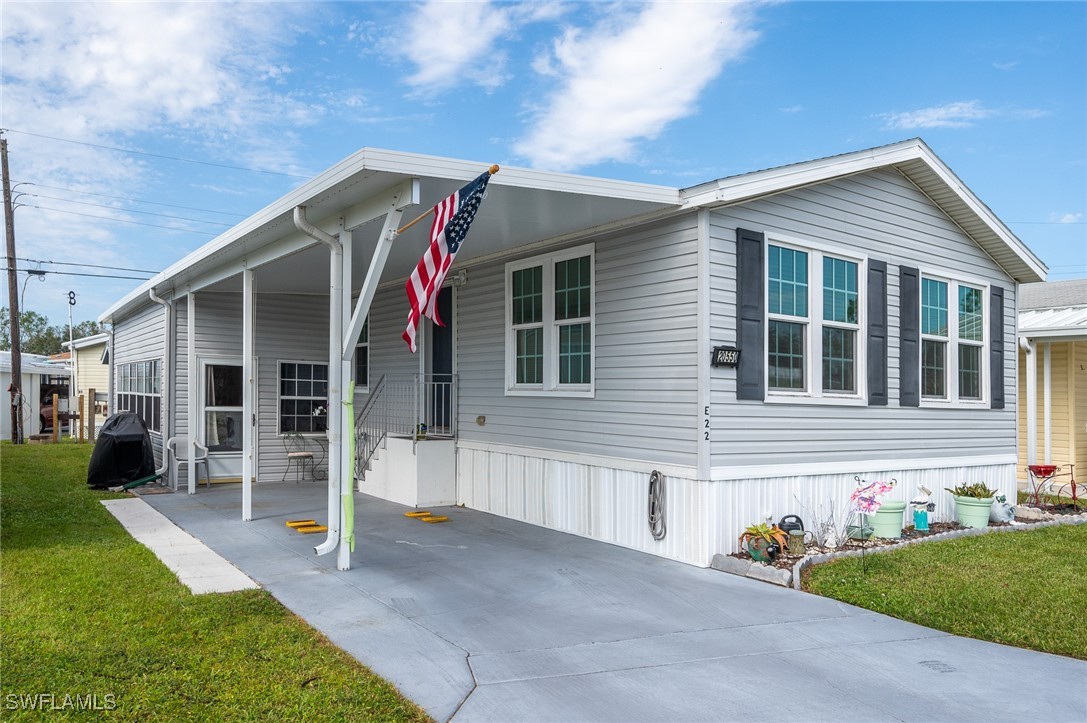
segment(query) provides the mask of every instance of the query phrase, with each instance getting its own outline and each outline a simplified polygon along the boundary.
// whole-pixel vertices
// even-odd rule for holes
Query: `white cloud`
[[[402,41],[402,53],[417,66],[416,72],[407,78],[407,82],[421,92],[428,93],[447,89],[465,80],[489,88],[497,87],[503,81],[501,57],[493,52],[495,42],[512,28],[515,6],[498,6],[483,2],[450,3],[433,0],[422,5],[410,19],[406,36]]]
[[[930,128],[963,128],[972,126],[974,122],[994,115],[995,111],[985,108],[978,100],[949,103],[945,105],[904,112],[881,114],[887,128],[906,130]]]
[[[1051,213],[1049,217],[1051,222],[1062,224],[1074,224],[1081,223],[1084,218],[1084,213]]]
[[[180,150],[169,155],[210,156],[225,164],[298,172],[300,165],[289,142],[293,127],[309,123],[322,112],[279,88],[293,73],[279,52],[294,37],[288,20],[305,10],[281,4],[160,3],[4,3],[1,42],[4,50],[1,123],[5,128],[103,146],[142,147],[150,137],[174,142]],[[63,143],[31,135],[11,134],[13,179],[134,197],[157,180],[150,159],[86,145]],[[61,252],[68,261],[129,266],[146,250],[122,242],[118,229],[134,228],[52,211],[33,209],[19,211],[20,254],[38,258],[55,258]],[[161,244],[177,244],[178,254],[209,239],[201,235],[180,236],[158,228],[152,232]],[[117,210],[94,208],[89,213],[116,219],[148,221]],[[186,225],[160,219],[162,225]]]
[[[516,144],[515,151],[535,165],[556,169],[569,169],[611,159],[629,159],[638,140],[656,137],[669,123],[695,112],[698,95],[718,75],[727,62],[737,59],[758,37],[751,27],[752,5],[731,3],[681,3],[657,2],[624,12],[630,6],[616,5],[610,18],[589,31],[570,29],[555,42],[549,58],[537,57],[532,66],[540,73],[558,78],[559,87],[543,105],[527,135]]]
[[[802,105],[797,104],[791,106],[780,108],[779,111],[783,113],[793,114],[801,112],[805,109]]]
[[[994,68],[1003,71],[1008,71],[1013,69],[1019,65],[1019,61],[1011,61],[1009,62],[993,62],[992,65]]]
[[[999,110],[985,107],[979,100],[969,100],[950,103],[943,105],[911,111],[879,114],[877,117],[884,119],[885,128],[899,130],[911,130],[931,128],[964,128],[971,127],[978,121],[993,118],[1007,118],[1019,120],[1033,120],[1049,116],[1049,110],[1009,108]]]

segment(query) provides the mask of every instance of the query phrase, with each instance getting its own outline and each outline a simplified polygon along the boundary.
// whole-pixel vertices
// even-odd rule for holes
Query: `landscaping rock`
[[[1016,508],[1016,518],[1035,520],[1042,520],[1048,518],[1048,514],[1037,508],[1025,506],[1020,506]]]

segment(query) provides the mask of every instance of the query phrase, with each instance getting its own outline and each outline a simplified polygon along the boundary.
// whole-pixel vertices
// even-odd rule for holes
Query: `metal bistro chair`
[[[170,437],[166,445],[170,455],[171,481],[174,490],[179,486],[179,474],[182,467],[187,467],[190,463],[190,454],[191,448],[188,438],[183,436]],[[195,442],[196,454],[192,461],[196,465],[197,481],[199,483],[199,473],[200,465],[204,464],[206,486],[210,487],[211,482],[208,455],[208,448],[197,441]]]
[[[310,477],[314,479],[314,470],[315,464],[313,452],[306,449],[306,440],[299,432],[285,432],[283,436],[283,442],[288,464],[280,481],[285,480],[292,466],[294,466],[296,473],[296,483],[304,479],[306,464],[310,466]]]

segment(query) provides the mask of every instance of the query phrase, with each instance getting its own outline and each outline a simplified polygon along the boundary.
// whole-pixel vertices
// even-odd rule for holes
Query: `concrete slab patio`
[[[322,484],[259,485],[254,492],[253,522],[240,523],[240,489],[222,484],[194,495],[168,494],[145,497],[147,502],[227,559],[334,642],[394,684],[438,720],[491,721],[831,720],[904,721],[1087,721],[1087,663],[949,635],[825,599],[465,509],[441,508],[451,521],[434,525],[402,517],[407,508],[362,495],[356,495],[357,544],[352,571],[337,572],[332,555],[317,559],[312,550],[321,535],[302,535],[285,528],[286,519],[312,516],[323,522],[326,494]]]

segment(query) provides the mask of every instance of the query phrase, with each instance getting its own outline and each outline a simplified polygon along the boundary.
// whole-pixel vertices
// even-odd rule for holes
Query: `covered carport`
[[[426,222],[399,233],[404,221],[434,205],[487,168],[485,164],[365,148],[309,181],[142,285],[104,313],[100,320],[114,322],[151,301],[165,306],[166,376],[169,380],[185,358],[185,399],[180,398],[181,385],[168,384],[164,402],[166,420],[184,405],[187,421],[200,416],[198,365],[195,339],[201,313],[197,299],[201,292],[233,292],[241,295],[239,310],[243,390],[241,410],[241,520],[253,520],[253,482],[259,461],[254,433],[259,392],[254,368],[257,285],[262,293],[325,295],[327,300],[328,340],[328,538],[316,548],[320,555],[338,548],[338,567],[350,568],[349,531],[342,501],[350,494],[354,468],[345,439],[350,426],[340,403],[350,380],[350,361],[378,284],[407,277],[428,244]],[[613,230],[677,212],[682,204],[678,189],[506,167],[494,178],[457,263],[480,262],[513,249],[561,242],[586,234]],[[180,306],[184,305],[186,348],[172,348]],[[196,465],[189,465],[186,483],[189,494],[197,492]],[[196,445],[195,434],[188,435],[190,445]]]

